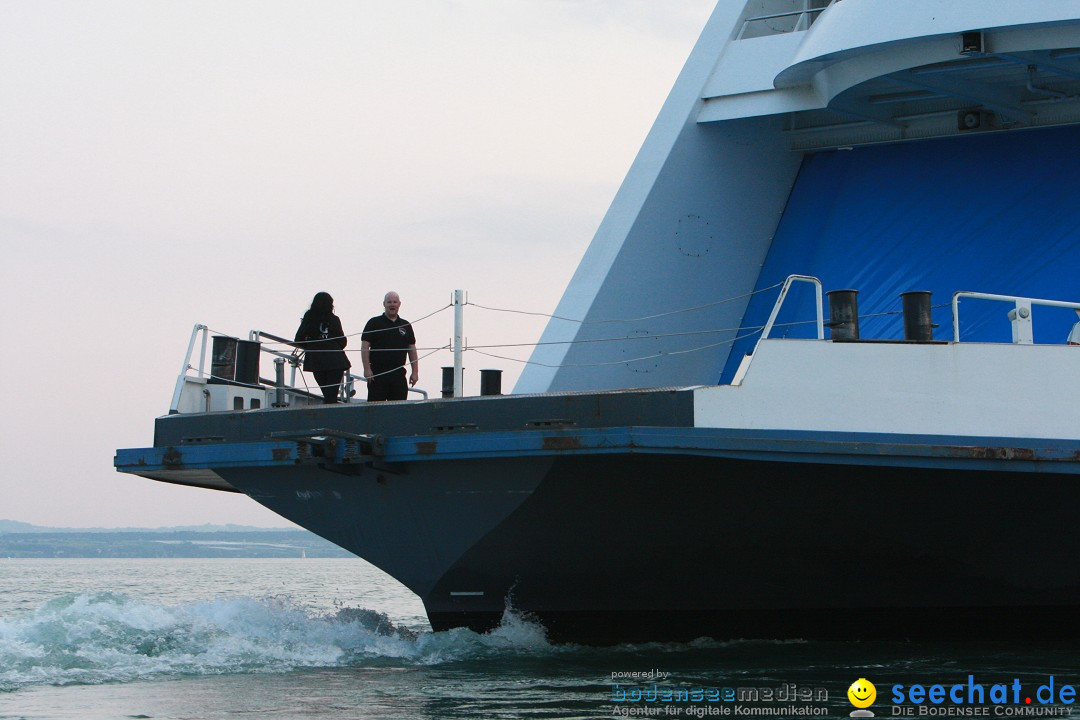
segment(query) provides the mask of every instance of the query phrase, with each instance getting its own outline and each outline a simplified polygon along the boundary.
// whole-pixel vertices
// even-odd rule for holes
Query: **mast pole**
[[[463,291],[458,289],[453,292],[454,318],[454,340],[453,344],[454,362],[454,398],[462,397],[463,391],[462,347],[463,339]]]

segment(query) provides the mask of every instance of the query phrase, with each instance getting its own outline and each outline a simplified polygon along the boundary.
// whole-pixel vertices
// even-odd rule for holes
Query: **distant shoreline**
[[[7,533],[113,533],[132,532],[155,533],[188,532],[208,533],[215,532],[295,532],[302,533],[307,531],[298,527],[262,527],[234,524],[233,523],[171,526],[154,528],[142,527],[116,527],[112,528],[92,527],[61,527],[41,526],[19,521],[0,519],[0,535]]]
[[[258,529],[221,531],[207,530],[71,530],[38,529],[25,532],[0,531],[0,558],[351,558],[353,554],[308,531],[294,529]]]

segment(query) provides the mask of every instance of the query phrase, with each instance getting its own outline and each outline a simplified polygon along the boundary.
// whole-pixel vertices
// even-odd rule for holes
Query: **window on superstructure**
[[[747,39],[785,33],[806,31],[824,9],[837,0],[750,0],[744,9],[743,20],[737,39]]]

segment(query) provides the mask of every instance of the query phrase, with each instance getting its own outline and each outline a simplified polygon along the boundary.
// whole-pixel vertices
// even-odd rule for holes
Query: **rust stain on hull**
[[[998,447],[985,446],[974,446],[965,448],[957,448],[967,451],[972,458],[981,459],[1023,460],[1028,461],[1035,460],[1035,450],[1028,448]]]
[[[581,449],[583,446],[580,437],[574,436],[549,436],[543,438],[543,449],[548,450],[564,450]]]

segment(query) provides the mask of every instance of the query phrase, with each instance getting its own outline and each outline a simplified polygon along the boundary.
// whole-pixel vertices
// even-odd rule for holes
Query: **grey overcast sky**
[[[289,336],[316,291],[330,291],[347,333],[358,332],[391,288],[402,294],[402,316],[413,320],[448,305],[453,288],[467,289],[471,302],[551,313],[714,5],[714,0],[368,0],[326,1],[0,0],[0,236],[6,370],[0,437],[0,517],[45,525],[118,527],[233,522],[277,527],[289,524],[245,497],[166,485],[115,473],[111,465],[115,448],[151,446],[153,418],[166,412],[193,323],[238,336],[254,328]],[[536,341],[544,321],[466,308],[465,327],[470,344]],[[505,389],[513,386],[521,364],[466,355],[466,393],[476,394],[480,367],[503,368]],[[448,309],[416,326],[420,347],[445,346],[453,331]],[[422,361],[420,386],[436,394],[445,352]],[[505,354],[526,360],[529,348],[514,348]]]

